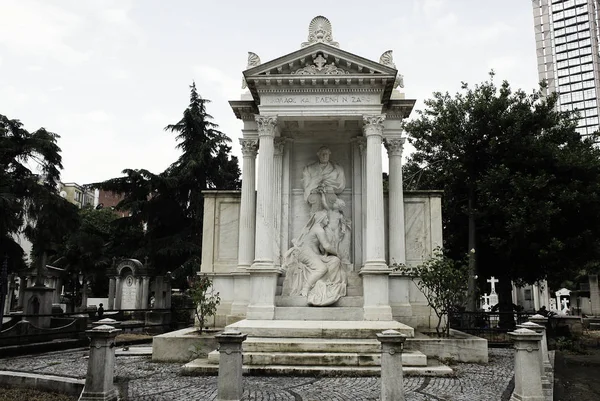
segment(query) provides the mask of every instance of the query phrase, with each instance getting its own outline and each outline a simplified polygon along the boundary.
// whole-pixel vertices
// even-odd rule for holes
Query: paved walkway
[[[469,364],[457,364],[452,366],[456,373],[454,378],[405,377],[404,382],[408,401],[505,401],[509,399],[512,388],[513,364],[514,358],[512,349],[489,349],[490,361],[489,365]],[[186,377],[179,374],[182,364],[152,363],[148,356],[117,357],[116,380],[123,391],[127,392],[128,400],[147,401],[178,400],[216,400],[217,377]],[[254,377],[244,377],[244,400],[249,401],[374,401],[379,399],[380,387],[379,378]],[[20,371],[84,379],[87,367],[87,349],[80,349],[17,357],[0,359],[0,370]]]

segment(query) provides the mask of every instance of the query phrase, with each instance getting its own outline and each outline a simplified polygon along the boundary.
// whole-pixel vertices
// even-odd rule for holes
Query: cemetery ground
[[[554,400],[559,401],[595,401],[600,399],[600,382],[598,379],[600,376],[600,331],[591,331],[584,334],[580,341],[565,341],[561,346],[563,349],[556,352],[555,357],[555,379]]]
[[[490,364],[459,363],[451,365],[455,372],[454,377],[404,377],[404,385],[407,400],[412,401],[497,401],[508,400],[512,391],[512,382],[514,358],[512,349],[490,349]],[[181,376],[181,363],[152,363],[149,356],[118,356],[116,362],[115,383],[122,394],[127,394],[127,400],[215,400],[217,395],[217,376]],[[339,400],[374,401],[380,399],[380,382],[378,377],[348,377],[244,376],[244,401],[278,400],[303,401],[324,401]],[[0,359],[0,370],[15,371],[84,379],[86,372],[88,350],[84,347],[72,350]],[[55,400],[67,400],[70,398],[55,398]],[[0,401],[3,393],[0,389]]]

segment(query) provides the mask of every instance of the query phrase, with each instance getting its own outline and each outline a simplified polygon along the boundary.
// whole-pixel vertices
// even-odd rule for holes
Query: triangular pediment
[[[279,90],[310,86],[314,88],[323,87],[368,88],[379,88],[383,91],[381,98],[384,103],[388,101],[397,76],[397,70],[391,66],[372,61],[324,43],[316,43],[294,52],[248,69],[243,72],[245,82],[256,104],[260,104],[260,97],[259,93],[261,89],[271,90],[275,88]]]
[[[283,78],[287,76],[310,75],[316,76],[337,75],[365,76],[372,75],[395,77],[397,73],[396,69],[367,59],[323,43],[317,43],[249,69],[242,73],[248,82],[254,78],[263,79],[267,77],[278,78]]]

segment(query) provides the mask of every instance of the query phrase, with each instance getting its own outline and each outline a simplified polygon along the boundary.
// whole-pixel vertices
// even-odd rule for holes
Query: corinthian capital
[[[363,115],[363,129],[365,136],[376,135],[382,136],[383,132],[383,123],[385,119],[385,115]]]
[[[277,124],[277,116],[265,116],[255,115],[255,120],[258,125],[258,133],[260,137],[265,135],[270,136],[275,136],[275,131]]]
[[[275,138],[274,139],[274,151],[276,156],[280,156],[283,154],[287,138],[277,137]]]
[[[384,145],[386,148],[388,152],[388,156],[402,156],[403,146],[405,142],[405,138],[386,138],[384,141]]]
[[[258,148],[258,139],[240,138],[239,141],[241,145],[242,151],[242,155],[245,157],[256,157],[257,152]]]

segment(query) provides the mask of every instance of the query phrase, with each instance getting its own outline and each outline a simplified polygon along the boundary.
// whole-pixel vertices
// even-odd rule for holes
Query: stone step
[[[325,352],[332,353],[341,352],[364,353],[376,353],[380,352],[380,344],[378,340],[366,339],[331,339],[309,338],[263,338],[249,337],[243,343],[243,352]]]
[[[308,306],[307,302],[307,298],[302,296],[275,296],[275,305],[278,307],[299,307]],[[364,298],[361,296],[344,296],[334,304],[327,307],[363,307],[364,303]]]
[[[410,337],[414,336],[414,329],[396,321],[366,321],[362,320],[352,321],[296,320],[253,320],[245,319],[227,326],[228,329],[234,329],[246,334],[250,337],[263,337],[310,338],[318,338],[341,339],[353,338],[364,339],[376,339],[376,334],[388,330],[395,330]]]
[[[329,376],[340,377],[347,376],[351,377],[362,376],[380,376],[381,371],[379,366],[315,366],[271,365],[262,366],[254,365],[243,365],[243,375],[284,375],[307,376]],[[403,374],[406,376],[417,376],[446,377],[454,375],[453,370],[449,367],[434,360],[427,367],[403,366]],[[207,359],[196,359],[184,365],[181,372],[184,375],[192,376],[201,375],[217,375],[219,366],[215,364],[209,364]]]
[[[247,365],[274,365],[321,366],[379,366],[381,362],[381,353],[324,353],[302,352],[243,352],[243,363]],[[402,360],[403,366],[427,366],[427,357],[422,353],[418,351],[408,351],[402,353]],[[218,364],[220,355],[218,351],[212,351],[208,356],[208,362],[214,364]]]
[[[311,307],[305,306],[303,307],[275,307],[275,314],[274,319],[279,320],[298,320],[302,321],[306,320],[321,321],[325,320],[330,321],[358,320],[362,319],[364,315],[364,311],[362,307]]]

